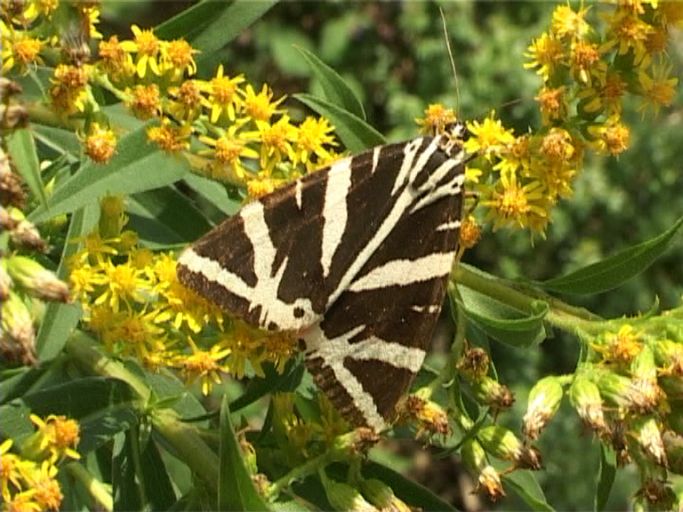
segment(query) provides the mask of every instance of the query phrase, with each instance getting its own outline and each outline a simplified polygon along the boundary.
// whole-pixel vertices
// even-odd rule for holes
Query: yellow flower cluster
[[[282,371],[296,348],[295,340],[285,334],[266,334],[237,321],[225,321],[219,309],[181,285],[176,278],[176,260],[171,253],[156,253],[138,246],[136,233],[124,229],[127,220],[123,212],[123,200],[111,197],[103,201],[99,230],[87,236],[83,242],[83,248],[72,257],[70,279],[72,292],[84,308],[84,325],[99,338],[111,353],[127,357],[134,356],[150,369],[169,368],[177,370],[187,382],[200,381],[203,394],[208,394],[213,384],[221,381],[222,374],[230,374],[241,379],[249,366],[256,375],[264,376],[263,363],[273,363],[277,371]]]
[[[621,116],[624,97],[628,93],[640,98],[640,110],[657,112],[672,103],[678,81],[671,74],[666,51],[670,29],[683,21],[683,3],[633,0],[617,0],[616,5],[602,4],[574,9],[568,4],[558,6],[554,11],[550,28],[533,41],[527,52],[529,60],[525,67],[536,70],[542,81],[537,100],[543,125],[538,131],[517,135],[503,126],[493,113],[482,121],[467,123],[472,136],[465,145],[465,149],[480,156],[467,171],[467,179],[485,213],[485,222],[491,222],[494,229],[502,227],[525,228],[542,235],[549,222],[551,210],[560,199],[572,194],[574,179],[581,170],[584,153],[588,150],[615,156],[628,149],[630,133]],[[430,105],[418,122],[426,133],[437,133],[455,120],[454,112],[439,105]]]
[[[30,511],[59,510],[63,497],[60,486],[56,478],[58,471],[58,463],[68,458],[79,459],[80,455],[74,449],[80,438],[80,429],[77,422],[62,416],[50,415],[44,420],[35,415],[31,415],[31,420],[39,429],[21,443],[20,449],[21,455],[11,452],[14,440],[8,439],[0,444],[0,493],[3,503],[3,510],[16,511]]]

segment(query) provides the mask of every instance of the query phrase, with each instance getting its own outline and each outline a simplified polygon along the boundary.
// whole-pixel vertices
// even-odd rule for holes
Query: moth
[[[469,157],[462,148],[468,132],[462,123],[454,123],[446,133],[377,147],[339,161],[247,204],[189,247],[179,257],[177,271],[181,283],[250,324],[263,329],[295,332],[305,350],[305,361],[318,386],[350,424],[382,430],[394,419],[396,405],[422,365],[444,298],[448,279],[457,249],[463,204],[464,167]]]

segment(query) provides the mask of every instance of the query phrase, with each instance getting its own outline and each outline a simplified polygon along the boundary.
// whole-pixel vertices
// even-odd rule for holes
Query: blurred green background
[[[355,90],[363,103],[370,123],[392,140],[411,138],[418,132],[414,120],[429,103],[440,102],[457,109],[463,119],[481,118],[494,108],[506,124],[522,132],[539,123],[534,100],[540,81],[534,73],[523,68],[524,53],[531,40],[548,26],[555,4],[550,2],[339,2],[286,2],[277,5],[221,52],[220,60],[229,74],[243,74],[257,89],[266,81],[278,95],[319,89],[295,45],[310,50],[339,72]],[[489,272],[510,278],[547,279],[600,259],[621,248],[648,239],[668,228],[683,212],[683,127],[680,92],[673,108],[644,118],[631,105],[624,116],[632,128],[632,147],[618,159],[590,157],[575,184],[574,196],[558,205],[545,239],[533,240],[524,232],[485,232],[480,244],[466,255],[465,261]],[[590,435],[582,430],[577,418],[564,408],[540,439],[546,470],[538,475],[549,501],[559,509],[574,510],[592,508],[599,452]],[[680,243],[640,276],[616,290],[594,297],[565,297],[605,317],[627,315],[650,308],[657,299],[665,309],[679,302],[683,283]],[[517,430],[530,385],[544,375],[572,372],[579,351],[575,340],[562,335],[547,339],[538,350],[523,351],[497,345],[491,347],[501,380],[512,388],[518,400],[514,410],[502,420]],[[102,33],[130,36],[129,24],[152,27],[192,4],[181,2],[114,2],[103,5]],[[609,509],[626,509],[630,491],[638,487],[626,471],[613,490]],[[459,81],[458,96],[447,53],[439,7],[443,8]],[[669,52],[680,75],[683,52],[683,36],[675,32]],[[422,472],[428,486],[445,494],[457,483],[444,475],[441,482]],[[290,99],[286,105],[301,117],[307,114],[302,105]],[[512,497],[505,501],[505,509],[525,507]],[[601,7],[592,7],[593,20]],[[212,69],[205,69],[202,78],[210,76]]]

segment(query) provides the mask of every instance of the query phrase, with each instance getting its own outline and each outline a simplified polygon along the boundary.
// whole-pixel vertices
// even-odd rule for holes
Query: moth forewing
[[[405,143],[385,145],[345,159],[290,184],[269,195],[249,203],[186,250],[179,259],[178,274],[181,282],[248,323],[264,329],[297,331],[305,344],[307,364],[317,383],[344,416],[354,424],[383,429],[392,418],[396,404],[420,368],[444,298],[447,280],[457,247],[464,176],[464,155],[453,137],[421,137]]]

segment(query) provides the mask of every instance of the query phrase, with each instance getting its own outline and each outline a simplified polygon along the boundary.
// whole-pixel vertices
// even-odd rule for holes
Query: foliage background
[[[411,137],[416,133],[414,121],[428,103],[456,104],[464,118],[482,117],[493,108],[507,124],[521,130],[537,122],[532,94],[538,84],[534,73],[522,69],[523,54],[532,37],[542,31],[555,4],[540,2],[483,2],[319,3],[294,3],[279,4],[217,56],[229,73],[244,73],[252,84],[268,82],[278,94],[315,90],[320,86],[310,79],[309,69],[293,44],[313,51],[343,76],[356,90],[368,113],[368,122],[393,141]],[[576,185],[574,197],[557,208],[546,239],[532,242],[525,233],[486,233],[480,244],[466,255],[466,261],[497,275],[543,280],[600,259],[620,248],[666,230],[680,214],[683,189],[680,160],[683,134],[667,127],[680,125],[681,110],[674,110],[656,119],[631,116],[632,146],[622,159],[604,158],[590,160]],[[544,433],[541,444],[547,470],[538,475],[549,501],[561,509],[583,509],[592,507],[598,452],[589,435],[582,436],[575,415],[559,415]],[[582,304],[600,315],[611,316],[647,310],[658,297],[663,307],[673,306],[680,296],[683,276],[679,247],[661,258],[656,265],[614,292],[587,298]],[[576,359],[577,343],[560,336],[546,340],[541,349],[524,351],[498,346],[491,347],[502,382],[513,383],[520,409],[517,417],[507,416],[517,426],[530,384],[545,375],[572,371]],[[101,32],[127,35],[124,29],[132,23],[152,27],[188,6],[183,3],[152,2],[142,3],[117,2],[103,5]],[[459,79],[459,95],[455,87],[445,47],[438,4],[444,9]],[[609,509],[625,509],[632,484],[614,487]],[[683,40],[678,39],[670,57],[681,60]],[[455,481],[430,482],[431,489],[442,484],[444,494]],[[304,114],[303,106],[289,99],[288,106]],[[507,500],[506,509],[516,505]]]
[[[494,108],[507,125],[521,131],[539,122],[533,97],[540,79],[522,67],[524,51],[533,37],[542,31],[556,3],[552,2],[421,2],[296,2],[279,4],[223,51],[220,58],[230,73],[242,72],[256,85],[266,81],[280,94],[320,90],[295,45],[312,51],[342,75],[360,97],[368,115],[368,122],[393,141],[413,137],[416,131],[414,120],[430,102],[457,105],[462,118],[482,117]],[[670,227],[679,215],[683,188],[681,153],[683,134],[667,127],[680,125],[681,110],[673,110],[658,117],[641,118],[634,108],[625,118],[632,128],[632,145],[622,158],[590,158],[576,184],[574,197],[559,204],[545,240],[531,241],[524,232],[486,232],[478,246],[466,254],[465,261],[496,275],[543,280],[599,260],[620,248],[641,241]],[[568,408],[563,408],[542,437],[540,445],[546,457],[546,470],[538,475],[550,503],[561,509],[591,509],[599,453]],[[681,295],[683,276],[680,248],[669,251],[653,266],[614,292],[586,297],[569,297],[570,301],[606,317],[645,311],[658,299],[664,308],[673,306]],[[502,382],[513,383],[519,409],[507,417],[518,426],[529,387],[543,375],[572,372],[579,349],[575,341],[561,335],[545,341],[540,350],[521,350],[498,345],[491,347]],[[151,26],[160,21],[157,3],[111,6],[102,21],[120,27],[143,20]],[[633,481],[614,487],[609,509],[625,509]],[[446,50],[439,6],[444,10],[458,77],[457,91]],[[677,70],[683,55],[683,40],[678,36],[670,55]],[[435,483],[447,494],[454,481],[450,470],[446,480]],[[302,107],[294,100],[289,100],[288,108]]]

